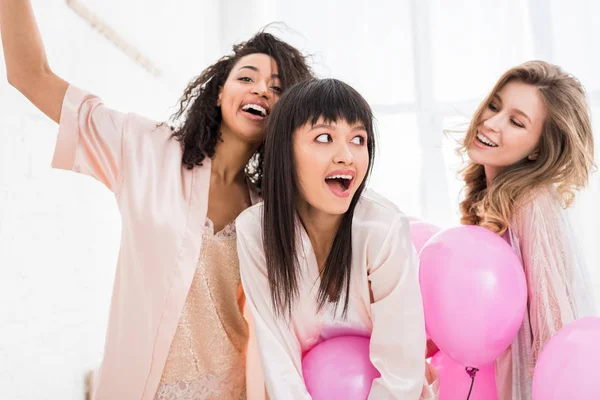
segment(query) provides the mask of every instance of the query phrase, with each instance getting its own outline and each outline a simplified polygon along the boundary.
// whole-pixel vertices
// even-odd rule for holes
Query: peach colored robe
[[[63,100],[59,131],[52,166],[88,175],[98,180],[114,193],[122,221],[121,242],[111,304],[102,366],[94,379],[94,398],[101,400],[153,400],[196,268],[207,212],[211,162],[209,158],[204,159],[203,166],[189,170],[182,163],[182,149],[179,142],[172,138],[170,129],[138,115],[121,113],[106,107],[99,98],[70,85]],[[263,390],[261,382],[248,385]]]

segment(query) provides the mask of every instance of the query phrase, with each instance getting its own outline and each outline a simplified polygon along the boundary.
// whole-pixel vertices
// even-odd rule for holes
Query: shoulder
[[[183,156],[183,148],[180,141],[173,137],[173,132],[167,123],[161,123],[134,113],[129,113],[124,125],[124,145],[128,155],[135,163],[143,163],[148,160],[152,160],[151,166],[163,170],[167,165],[170,167],[177,166],[178,169]]]
[[[262,226],[263,204],[264,203],[260,202],[243,211],[237,218],[235,222],[238,239],[243,240],[250,240],[258,242],[262,242]]]
[[[355,214],[353,220],[353,229],[361,239],[367,242],[372,242],[381,243],[388,234],[392,231],[405,229],[408,231],[409,223],[406,216],[393,202],[372,190],[366,190],[361,197],[355,210]]]
[[[551,218],[566,208],[566,205],[558,191],[552,186],[544,186],[533,190],[526,194],[515,206],[515,210],[513,213],[513,222],[524,219],[530,218],[535,215],[545,216]]]
[[[135,113],[129,113],[127,116],[126,124],[125,128],[130,134],[137,135],[143,134],[145,136],[149,136],[158,140],[171,140],[178,143],[173,137],[173,131],[167,122],[160,122]]]

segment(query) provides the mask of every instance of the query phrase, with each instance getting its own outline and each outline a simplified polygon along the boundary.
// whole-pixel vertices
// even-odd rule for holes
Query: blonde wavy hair
[[[481,121],[482,115],[496,94],[510,81],[517,81],[536,86],[547,112],[547,117],[544,122],[540,139],[536,149],[537,157],[534,161],[526,158],[500,171],[488,188],[483,165],[470,161],[461,172],[465,183],[465,198],[460,204],[462,216],[461,223],[469,225],[480,225],[501,235],[506,231],[516,206],[524,200],[525,194],[541,187],[555,187],[566,207],[572,204],[576,191],[585,186],[590,172],[594,165],[594,147],[589,108],[584,88],[576,78],[566,73],[558,66],[541,61],[530,61],[517,66],[507,71],[498,81],[493,89],[475,112],[458,152],[464,156],[477,133],[477,126]]]

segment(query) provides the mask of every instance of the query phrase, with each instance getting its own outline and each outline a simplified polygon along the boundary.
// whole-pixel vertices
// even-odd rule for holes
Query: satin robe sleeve
[[[101,182],[115,194],[119,191],[122,176],[123,154],[123,139],[127,115],[106,107],[99,98],[71,85],[67,90],[62,104],[59,129],[52,165],[55,168],[70,170],[90,176]]]
[[[241,280],[246,296],[247,304],[252,313],[266,389],[270,399],[285,400],[307,400],[312,398],[306,388],[302,374],[301,356],[302,352],[300,344],[289,321],[275,315],[271,302],[265,258],[262,244],[261,221],[257,216],[256,209],[251,209],[242,214],[236,222],[237,241]]]
[[[371,306],[373,325],[370,348],[370,359],[382,376],[373,381],[368,400],[402,400],[435,399],[437,395],[437,383],[434,370],[429,367],[428,375],[433,375],[433,383],[428,383],[426,379],[426,339],[424,314],[418,276],[418,258],[411,241],[410,230],[408,220],[402,215],[398,215],[392,223],[375,260],[367,271],[373,297]]]
[[[587,306],[592,307],[593,302],[586,271],[580,257],[577,253],[576,246],[566,214],[557,195],[550,192],[542,192],[520,209],[514,223],[511,227],[519,238],[521,254],[527,279],[532,343],[529,365],[525,366],[528,374],[532,376],[537,360],[547,341],[565,325],[581,317]]]

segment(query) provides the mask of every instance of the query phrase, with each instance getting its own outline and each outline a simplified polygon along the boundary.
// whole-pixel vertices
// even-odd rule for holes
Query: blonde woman
[[[589,110],[584,90],[578,80],[557,66],[542,61],[531,61],[510,69],[500,79],[476,112],[460,149],[471,160],[462,173],[466,185],[465,198],[460,205],[463,224],[478,225],[492,230],[505,238],[521,258],[527,278],[528,290],[528,310],[520,330],[510,347],[496,360],[496,375],[499,399],[523,400],[531,398],[531,377],[538,357],[545,343],[563,326],[583,315],[593,313],[592,293],[587,286],[586,272],[581,262],[564,210],[571,205],[576,191],[586,185],[593,162],[593,139]]]

